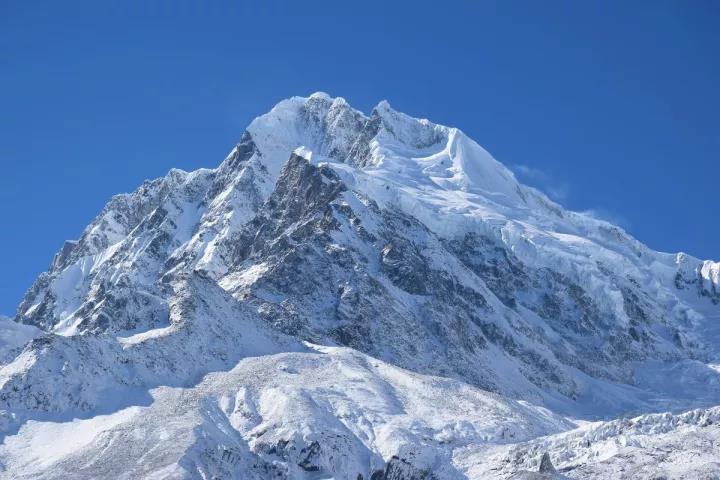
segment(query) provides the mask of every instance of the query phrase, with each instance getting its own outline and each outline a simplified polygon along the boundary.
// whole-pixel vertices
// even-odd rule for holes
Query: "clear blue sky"
[[[396,109],[461,128],[529,182],[549,191],[570,209],[594,211],[621,222],[633,235],[656,249],[719,259],[718,185],[720,173],[720,1],[592,1],[396,2],[262,1],[252,2],[168,0],[143,2],[107,1],[41,2],[0,0],[0,312],[11,314],[25,291],[66,238],[76,238],[113,193],[131,191],[145,179],[160,176],[172,167],[188,169],[217,166],[251,119],[267,110],[281,98],[324,90],[366,111],[386,97]]]

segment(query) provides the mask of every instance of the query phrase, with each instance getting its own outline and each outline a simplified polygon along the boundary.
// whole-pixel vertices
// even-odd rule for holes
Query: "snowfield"
[[[174,170],[131,193],[114,196],[77,241],[68,241],[23,298],[13,319],[0,317],[0,478],[254,479],[353,480],[579,478],[720,479],[720,264],[681,254],[657,253],[612,224],[563,208],[538,191],[519,183],[511,172],[460,130],[407,116],[382,102],[367,116],[342,100],[318,93],[286,100],[252,122],[220,167],[189,172]]]
[[[146,407],[128,407],[108,415],[60,423],[30,421],[14,436],[8,439],[0,452],[14,468],[5,472],[13,478],[105,478],[120,472],[123,478],[182,476],[180,472],[192,471],[209,478],[268,478],[279,474],[294,478],[314,478],[316,470],[341,477],[349,472],[372,472],[385,469],[385,459],[397,454],[443,478],[465,478],[450,462],[455,451],[533,438],[547,432],[561,432],[573,424],[542,409],[507,400],[456,381],[413,374],[346,348],[310,346],[309,352],[280,354],[242,359],[231,371],[208,374],[199,384],[190,388],[159,387],[151,391],[153,401]],[[315,443],[324,447],[316,451],[311,447]],[[53,446],[62,437],[62,445]]]

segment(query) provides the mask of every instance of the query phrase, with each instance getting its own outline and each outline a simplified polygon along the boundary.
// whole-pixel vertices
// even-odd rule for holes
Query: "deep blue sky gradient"
[[[615,220],[652,248],[667,251],[683,250],[700,257],[720,258],[718,207],[720,139],[720,3],[713,1],[597,1],[397,2],[261,1],[249,3],[219,1],[121,1],[27,2],[0,0],[0,310],[10,315],[35,277],[46,268],[65,238],[76,238],[113,193],[132,191],[145,179],[160,176],[173,167],[189,169],[217,166],[249,121],[283,98],[323,90],[367,112],[381,99],[388,99],[396,109],[463,129],[527,182],[543,188],[569,208],[592,211]]]

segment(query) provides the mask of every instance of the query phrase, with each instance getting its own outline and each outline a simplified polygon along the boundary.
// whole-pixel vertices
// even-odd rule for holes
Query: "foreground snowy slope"
[[[122,472],[122,478],[184,476],[193,471],[208,478],[316,478],[321,475],[354,478],[387,469],[385,460],[397,455],[409,462],[396,462],[409,473],[432,471],[438,478],[464,478],[452,465],[452,453],[460,447],[529,439],[545,433],[567,429],[572,424],[540,409],[505,400],[456,381],[413,374],[345,348],[311,346],[308,352],[246,358],[229,371],[210,374],[196,386],[187,389],[164,387],[151,390],[152,400],[148,406],[131,407],[89,419],[55,424],[28,422],[16,436],[10,437],[0,451],[13,468],[6,473],[15,478],[108,478]],[[59,437],[65,440],[60,448],[52,446]]]
[[[568,475],[603,476],[625,461],[638,465],[635,478],[657,474],[642,468],[659,450],[684,445],[701,450],[708,473],[718,460],[704,443],[718,437],[711,424],[681,421],[671,429],[660,426],[646,442],[647,430],[621,433],[646,447],[612,447],[609,435],[596,451],[578,451],[576,439],[588,434],[584,421],[701,407],[709,419],[720,402],[720,264],[690,257],[654,252],[611,224],[563,209],[538,191],[518,183],[513,174],[459,130],[405,116],[382,101],[368,117],[341,100],[316,94],[284,101],[252,123],[220,167],[187,173],[175,170],[129,194],[115,196],[77,241],[67,242],[22,301],[14,319],[1,322],[0,414],[4,436],[0,457],[7,478],[107,477],[190,478],[391,478],[505,478],[538,468],[543,452]],[[669,459],[668,473],[700,475],[679,456]],[[51,454],[40,453],[59,436],[75,439]],[[664,417],[643,416],[645,422],[662,424]],[[591,428],[614,429],[612,421]]]

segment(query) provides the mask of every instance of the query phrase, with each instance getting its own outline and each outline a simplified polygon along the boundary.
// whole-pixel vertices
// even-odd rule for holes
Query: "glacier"
[[[67,241],[24,296],[13,318],[0,318],[0,478],[308,479],[720,478],[718,411],[720,397],[720,264],[686,255],[655,252],[613,224],[565,208],[517,180],[513,173],[461,131],[400,113],[383,100],[367,116],[339,98],[319,93],[284,100],[252,122],[217,169],[177,170],[112,199],[76,241]]]

